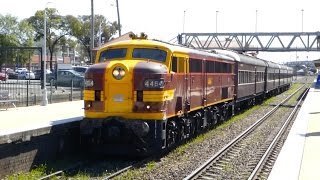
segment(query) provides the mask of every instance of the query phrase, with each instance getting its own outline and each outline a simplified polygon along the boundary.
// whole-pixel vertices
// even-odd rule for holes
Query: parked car
[[[35,79],[35,74],[31,71],[20,71],[22,72],[18,72],[17,75],[17,79]]]
[[[41,73],[41,69],[37,69],[39,70],[35,70],[33,71],[35,75],[35,79],[39,79],[37,80],[41,79],[42,74]],[[48,69],[47,68],[46,76],[49,76],[52,72]]]
[[[16,78],[16,74],[14,70],[10,68],[2,68],[1,72],[7,74],[9,79],[13,79]]]
[[[83,75],[84,75],[84,74],[88,68],[88,66],[73,66],[72,69],[77,72]]]
[[[0,81],[5,81],[9,78],[8,74],[1,72],[0,73]]]
[[[29,70],[26,68],[18,68],[14,71],[17,73],[23,72],[27,72]]]
[[[47,82],[51,82],[51,81],[55,84],[61,86],[71,86],[71,82],[73,81],[73,86],[78,87],[82,87],[84,83],[84,76],[77,72],[73,70],[68,69],[66,70],[58,70],[57,73],[51,73],[47,78]]]

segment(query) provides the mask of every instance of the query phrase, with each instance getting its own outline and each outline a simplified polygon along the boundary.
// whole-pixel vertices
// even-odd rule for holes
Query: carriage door
[[[185,57],[186,58],[180,58],[178,59],[179,65],[179,72],[183,73],[183,84],[184,102],[184,110],[186,111],[190,111],[191,99],[190,83],[190,79],[189,66],[189,58]]]
[[[189,64],[190,84],[190,92],[191,105],[191,109],[200,107],[203,103],[203,73],[202,69],[203,63],[202,65],[203,60],[201,59],[194,59],[190,58],[189,60]]]
[[[189,111],[190,109],[189,105],[187,104],[190,104],[189,83],[189,78],[187,75],[187,62],[188,58],[183,55],[179,54],[175,54],[172,58],[172,62],[171,69],[173,72],[177,73],[176,78],[177,76],[176,89],[176,97],[177,95],[176,110],[175,108],[176,113],[179,111]]]

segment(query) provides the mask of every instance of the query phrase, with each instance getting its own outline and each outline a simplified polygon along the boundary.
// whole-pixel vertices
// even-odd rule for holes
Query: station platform
[[[66,123],[76,121],[81,121],[84,115],[83,104],[83,99],[78,101],[73,101],[57,103],[49,104],[46,106],[36,106],[22,107],[10,108],[6,110],[0,108],[0,137],[2,136],[29,131]]]
[[[293,180],[297,179],[302,180],[313,180],[320,179],[320,171],[319,167],[320,163],[320,89],[313,87],[309,91],[309,92],[290,131],[287,139],[284,144],[272,170],[270,176],[269,174],[268,180],[272,180],[287,179]]]

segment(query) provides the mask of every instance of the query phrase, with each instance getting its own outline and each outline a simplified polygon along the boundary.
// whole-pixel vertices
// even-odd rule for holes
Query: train
[[[288,89],[293,81],[293,69],[289,67],[242,53],[222,49],[208,50],[200,50],[150,39],[142,32],[141,36],[130,34],[131,39],[112,43],[98,50],[94,64],[88,68],[85,74],[84,91],[84,118],[80,123],[81,144],[95,152],[120,155],[122,154],[149,155],[169,149],[214,127],[219,123],[226,121],[230,117],[247,108],[261,102],[265,99],[280,93]]]

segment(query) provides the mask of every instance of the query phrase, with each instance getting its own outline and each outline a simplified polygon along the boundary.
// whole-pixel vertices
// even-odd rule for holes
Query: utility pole
[[[304,19],[303,15],[304,9],[301,9],[302,15],[302,33],[303,31],[303,19]]]
[[[119,38],[121,35],[121,31],[120,18],[119,7],[118,0],[116,0],[117,13],[118,19],[118,24]]]
[[[218,31],[218,13],[219,11],[217,9],[216,14],[216,34]]]
[[[91,64],[94,62],[93,57],[94,41],[94,5],[93,0],[91,0],[91,43],[90,54],[90,58]]]
[[[258,10],[256,10],[256,17],[255,21],[256,19],[255,26],[255,32],[257,32],[257,28],[258,20]]]
[[[185,31],[185,18],[186,10],[184,10],[183,21],[183,34]]]

